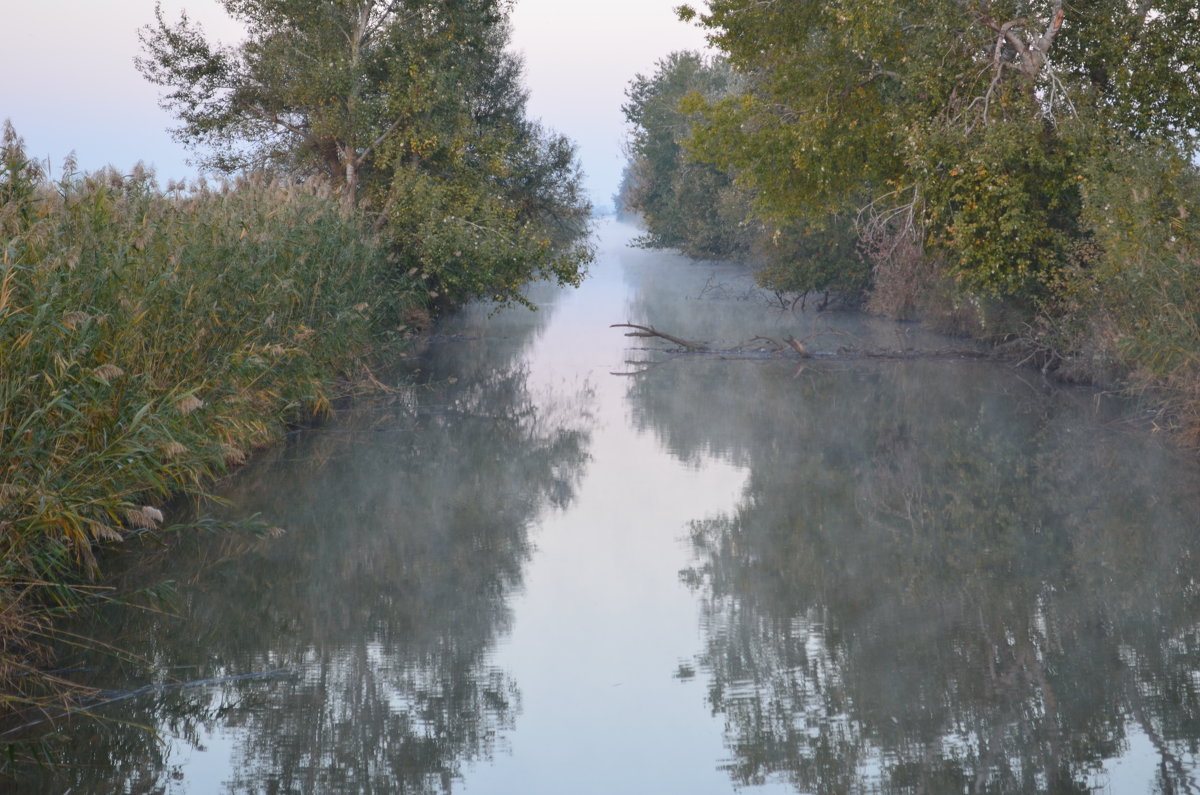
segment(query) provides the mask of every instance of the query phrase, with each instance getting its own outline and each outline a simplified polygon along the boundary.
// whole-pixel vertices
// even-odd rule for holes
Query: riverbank
[[[168,498],[198,497],[253,450],[278,440],[290,424],[310,422],[324,415],[372,347],[401,337],[395,318],[408,307],[417,312],[429,300],[422,288],[389,277],[386,252],[361,217],[341,212],[337,198],[321,187],[247,180],[213,186],[170,185],[163,192],[146,171],[70,174],[51,184],[10,135],[0,162],[0,356],[5,372],[0,385],[0,711],[14,712],[69,698],[71,685],[45,672],[58,619],[107,595],[97,561],[98,550],[137,534],[183,531],[164,506]]]
[[[716,54],[674,53],[659,61],[653,74],[633,77],[623,109],[632,128],[627,168],[618,203],[644,219],[647,245],[681,249],[690,255],[753,262],[759,283],[785,300],[808,293],[865,296],[867,309],[886,317],[921,320],[942,331],[981,338],[1067,381],[1094,384],[1136,397],[1184,444],[1200,449],[1200,169],[1196,164],[1197,125],[1181,120],[1196,109],[1189,92],[1160,79],[1153,130],[1140,115],[1145,107],[1132,85],[1100,85],[1080,76],[1097,73],[1097,62],[1071,69],[1088,26],[1107,21],[1078,19],[1066,27],[1055,60],[1059,75],[1039,74],[1048,61],[1011,69],[989,55],[995,36],[969,14],[948,25],[960,25],[951,39],[979,45],[933,49],[940,55],[928,61],[909,52],[881,71],[878,62],[855,64],[863,42],[838,50],[846,21],[800,19],[796,10],[770,11],[748,5],[737,12],[692,16],[712,32]],[[880,54],[905,37],[895,19],[863,10]],[[824,32],[812,41],[792,35],[794,24]],[[829,96],[858,97],[863,103],[829,102]],[[1125,70],[1114,50],[1111,74]],[[846,64],[846,71],[824,69],[826,63]]]

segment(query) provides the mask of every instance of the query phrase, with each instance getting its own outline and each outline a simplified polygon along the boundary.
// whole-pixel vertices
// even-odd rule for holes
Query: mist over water
[[[756,336],[802,338],[812,352],[962,346],[918,329],[849,313],[775,310],[742,268],[627,247],[634,230],[607,222],[591,277],[578,292],[539,291],[539,312],[474,307],[440,325],[418,361],[422,386],[357,401],[329,425],[299,434],[234,477],[226,489],[228,517],[259,516],[284,534],[217,536],[199,532],[120,572],[125,588],[176,581],[179,615],[112,609],[98,635],[127,654],[73,659],[113,702],[63,728],[65,767],[21,780],[31,791],[592,793],[1177,791],[1198,788],[1200,629],[1200,471],[1091,392],[1053,388],[1030,373],[979,360],[666,354],[660,341],[625,337],[609,324],[632,322],[729,349]]]

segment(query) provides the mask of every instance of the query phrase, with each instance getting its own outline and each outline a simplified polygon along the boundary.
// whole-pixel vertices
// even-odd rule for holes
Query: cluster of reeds
[[[171,524],[165,501],[176,494],[198,494],[251,450],[280,436],[287,422],[327,411],[335,378],[367,343],[382,253],[374,237],[320,188],[248,180],[216,187],[171,185],[164,191],[141,168],[127,175],[111,170],[48,181],[10,128],[6,128],[0,162],[0,712],[34,702],[56,691],[51,680],[40,675],[39,639],[45,635],[48,617],[86,601],[98,547]]]

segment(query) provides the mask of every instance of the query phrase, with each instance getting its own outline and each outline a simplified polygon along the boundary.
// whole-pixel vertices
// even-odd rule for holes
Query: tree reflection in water
[[[304,434],[236,478],[226,495],[240,514],[252,510],[287,533],[263,539],[190,537],[163,552],[152,571],[126,570],[127,587],[169,579],[180,580],[178,618],[137,611],[115,611],[110,643],[137,656],[81,664],[102,667],[95,685],[124,690],[148,682],[164,685],[101,710],[102,722],[74,721],[62,771],[23,782],[33,790],[154,791],[169,787],[179,761],[207,752],[221,758],[213,766],[234,771],[210,787],[238,791],[341,791],[446,792],[466,761],[489,757],[519,711],[520,693],[508,675],[488,662],[496,640],[509,630],[508,599],[519,586],[530,550],[529,529],[542,510],[571,502],[589,445],[587,390],[568,398],[532,394],[524,367],[496,361],[501,354],[488,344],[464,342],[436,357],[435,386],[360,404],[334,425]],[[198,687],[176,687],[178,682],[227,678],[249,672],[277,673]],[[153,727],[170,741],[163,744],[137,726]]]
[[[773,365],[691,362],[649,371],[630,388],[639,415],[678,456],[717,453],[748,467],[751,475],[737,511],[693,523],[694,566],[681,574],[703,599],[706,649],[701,658],[713,710],[725,716],[733,782],[744,785],[782,778],[805,792],[1083,792],[1104,781],[1102,761],[1126,754],[1139,733],[1157,752],[1157,788],[1164,792],[1191,791],[1200,727],[1195,671],[1200,669],[1200,600],[1196,580],[1200,542],[1198,473],[1138,436],[1101,429],[1068,395],[1046,396],[992,366],[937,362],[872,365],[813,363],[790,378]],[[726,380],[737,389],[714,389],[715,380]]]

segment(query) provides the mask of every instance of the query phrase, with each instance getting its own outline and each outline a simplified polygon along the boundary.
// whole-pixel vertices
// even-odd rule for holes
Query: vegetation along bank
[[[1200,5],[1193,0],[1158,0],[1137,4],[1108,0],[1076,8],[1055,0],[1028,3],[884,2],[852,3],[709,0],[705,9],[681,7],[680,16],[705,28],[717,54],[674,53],[631,82],[624,111],[634,131],[618,204],[643,218],[646,245],[677,247],[694,256],[751,260],[762,284],[786,297],[814,293],[862,299],[868,309],[899,318],[919,318],[954,332],[980,335],[1063,377],[1125,387],[1150,398],[1163,420],[1200,445],[1200,173],[1197,168],[1200,106]]]
[[[576,284],[591,256],[584,237],[591,208],[583,197],[574,146],[527,118],[518,61],[507,53],[506,3],[489,0],[324,3],[227,1],[224,6],[250,33],[236,48],[215,45],[187,19],[158,19],[142,31],[142,73],[164,88],[164,102],[181,121],[177,133],[209,168],[228,177],[218,185],[159,185],[144,169],[78,174],[69,161],[56,181],[27,156],[16,131],[6,124],[0,158],[0,620],[0,710],[10,713],[68,698],[69,684],[47,673],[57,618],[106,595],[98,581],[100,549],[137,534],[178,530],[164,506],[170,496],[198,495],[257,446],[277,440],[287,424],[320,416],[369,350],[402,338],[414,319],[474,297],[521,303],[521,286],[536,278]]]

